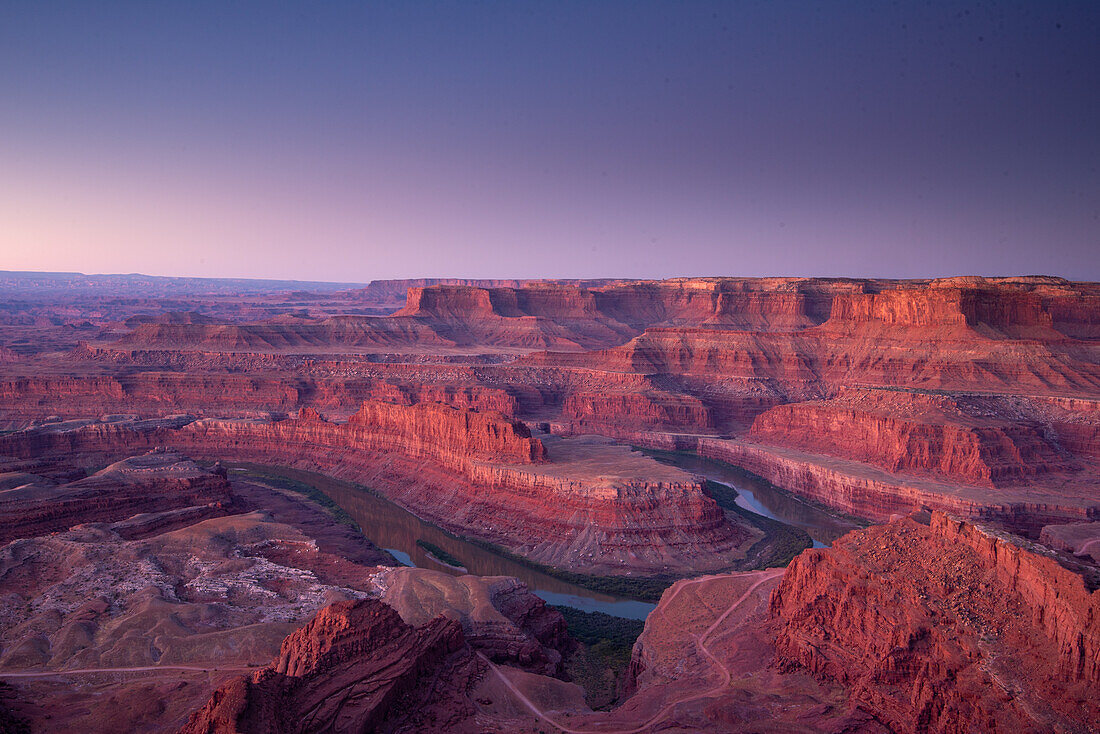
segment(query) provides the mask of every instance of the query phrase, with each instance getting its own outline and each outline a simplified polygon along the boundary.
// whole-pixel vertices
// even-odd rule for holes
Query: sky
[[[1100,281],[1100,2],[780,2],[567,2],[71,2],[0,0],[0,269],[351,281],[411,277],[671,277],[688,275],[918,277],[1038,273]]]

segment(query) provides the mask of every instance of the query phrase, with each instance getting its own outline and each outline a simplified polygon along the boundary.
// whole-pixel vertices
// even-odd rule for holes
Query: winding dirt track
[[[255,669],[241,666],[220,668],[216,667],[204,667],[177,665],[161,665],[159,666],[125,667],[111,668],[93,668],[43,671],[0,671],[0,678],[25,678],[50,677],[85,674],[141,672],[175,670],[202,672],[223,672],[249,670]]]
[[[1094,545],[1100,543],[1100,538],[1096,538],[1088,541],[1079,548],[1072,553],[1077,556],[1081,556],[1085,555],[1089,553],[1089,549]]]
[[[642,724],[634,728],[626,729],[588,728],[571,728],[555,721],[544,711],[522,693],[500,669],[481,653],[477,653],[489,666],[495,674],[522,703],[537,717],[551,726],[567,734],[635,734],[645,731],[666,717],[676,706],[691,701],[715,696],[725,690],[729,685],[732,678],[731,671],[716,658],[706,645],[706,640],[730,614],[740,606],[760,585],[782,574],[786,569],[780,568],[766,571],[722,614],[701,634],[695,637],[695,643],[707,657],[723,674],[723,682],[699,693],[683,696],[668,703]],[[680,585],[664,604],[666,608],[683,588],[710,580],[714,576],[706,576]]]

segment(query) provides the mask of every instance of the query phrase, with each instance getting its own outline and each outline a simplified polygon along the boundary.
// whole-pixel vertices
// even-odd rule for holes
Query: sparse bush
[[[461,560],[449,553],[441,547],[422,539],[418,539],[415,544],[420,547],[440,561],[452,567],[463,568],[464,564]]]

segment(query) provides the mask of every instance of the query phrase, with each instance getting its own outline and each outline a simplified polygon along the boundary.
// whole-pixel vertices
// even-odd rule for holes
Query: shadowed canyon
[[[627,732],[1091,732],[1100,723],[1100,284],[1044,276],[918,280],[717,277],[664,280],[377,281],[364,285],[233,281],[0,274],[0,731],[69,732]]]

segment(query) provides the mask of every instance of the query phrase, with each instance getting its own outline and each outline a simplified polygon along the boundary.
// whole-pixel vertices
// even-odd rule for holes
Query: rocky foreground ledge
[[[613,711],[593,712],[585,708],[575,686],[479,655],[445,617],[422,619],[412,628],[378,602],[348,602],[325,610],[309,625],[288,638],[272,665],[223,687],[192,717],[184,732],[236,732],[308,730],[511,732],[561,731],[573,734],[655,731],[973,732],[1088,732],[1100,721],[1095,692],[1100,684],[1100,591],[1095,590],[1096,568],[1023,541],[938,513],[899,519],[845,536],[834,548],[806,551],[788,569],[713,575],[678,582],[667,590],[634,648],[630,679],[634,693]]]
[[[940,513],[918,514],[850,533],[831,548],[805,551],[788,568],[686,578],[667,589],[634,648],[624,699],[611,711],[592,711],[562,662],[574,648],[561,617],[514,579],[455,576],[431,570],[385,567],[385,556],[307,501],[204,470],[177,453],[157,451],[111,464],[88,479],[65,482],[59,474],[7,473],[0,500],[77,509],[82,501],[97,521],[59,529],[35,514],[0,551],[0,678],[15,686],[15,713],[45,731],[73,731],[178,727],[190,732],[323,731],[584,732],[679,731],[966,732],[976,723],[990,732],[1090,732],[1100,720],[1100,570],[1088,554],[1094,527],[1048,528],[1041,534],[1055,549]],[[199,503],[158,511],[130,504],[136,486],[154,501]]]

